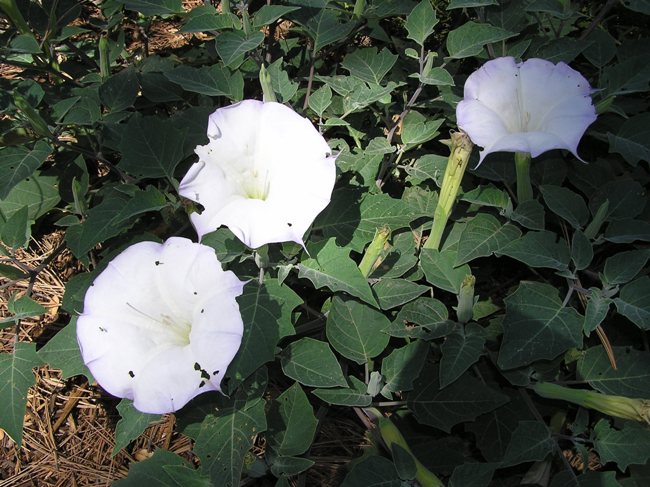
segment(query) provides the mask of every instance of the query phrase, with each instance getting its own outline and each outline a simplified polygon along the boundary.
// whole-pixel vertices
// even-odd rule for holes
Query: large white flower
[[[244,285],[231,271],[223,271],[213,249],[176,236],[163,243],[141,242],[131,246],[114,258],[95,280],[85,295],[84,310],[77,323],[77,336],[83,359],[97,381],[105,390],[115,396],[132,399],[137,410],[149,413],[165,413],[177,410],[198,394],[207,391],[219,391],[221,379],[240,346],[243,329],[243,322],[235,298],[241,294]]]
[[[305,119],[289,108],[278,103],[247,100],[217,110],[209,117],[208,130],[209,144],[194,149],[199,158],[180,183],[179,194],[202,205],[204,209],[201,213],[193,213],[190,218],[200,237],[224,225],[249,247],[256,248],[268,243],[291,241],[302,244],[303,236],[315,218],[329,203],[335,180],[335,158],[326,142],[309,120]]]
[[[592,90],[588,82],[581,74],[562,62],[557,64],[541,59],[531,59],[517,64],[513,57],[503,57],[489,61],[468,77],[464,87],[464,99],[457,107],[457,121],[460,128],[467,133],[475,144],[484,147],[480,152],[480,163],[488,153],[501,151],[530,153],[533,158],[550,149],[567,149],[577,157],[577,146],[586,129],[596,118],[596,112],[590,97]]]

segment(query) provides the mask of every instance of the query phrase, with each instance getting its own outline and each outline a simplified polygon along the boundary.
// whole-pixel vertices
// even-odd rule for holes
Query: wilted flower
[[[302,244],[304,234],[315,218],[329,203],[335,180],[335,160],[328,145],[312,124],[289,108],[278,103],[247,100],[217,110],[210,116],[207,131],[209,143],[194,150],[200,159],[189,170],[181,182],[178,192],[183,196],[202,205],[204,209],[201,213],[193,213],[190,218],[200,237],[224,225],[249,247],[256,248],[268,243],[291,241]]]
[[[484,147],[480,152],[480,162],[490,153],[500,151],[529,153],[533,158],[550,149],[566,149],[578,157],[577,146],[586,129],[596,118],[596,112],[590,97],[592,90],[588,82],[581,74],[562,62],[557,64],[541,59],[530,59],[517,64],[513,57],[502,57],[487,62],[479,69],[469,76],[464,86],[464,99],[457,107],[458,126],[467,133],[475,144]]]
[[[77,321],[77,336],[84,361],[99,384],[112,395],[132,399],[137,410],[149,413],[165,413],[177,410],[198,394],[208,391],[219,391],[221,379],[240,346],[243,329],[242,318],[235,298],[241,294],[244,285],[231,271],[223,271],[213,249],[176,236],[163,243],[141,242],[131,246],[114,258],[97,278],[86,293],[83,313]]]

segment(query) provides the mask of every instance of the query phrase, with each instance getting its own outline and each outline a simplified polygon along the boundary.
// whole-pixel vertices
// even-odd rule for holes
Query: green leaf
[[[77,316],[74,316],[69,323],[52,338],[38,351],[39,358],[51,367],[62,371],[62,378],[65,379],[78,375],[84,375],[90,383],[94,380],[89,370],[85,365],[82,358],[76,336],[76,328]]]
[[[16,281],[29,278],[28,274],[27,274],[15,266],[6,264],[0,263],[0,277],[2,277],[12,281]]]
[[[136,72],[134,68],[130,67],[119,72],[107,78],[100,87],[99,94],[102,101],[110,110],[116,112],[131,107],[137,98],[140,87],[138,81]]]
[[[435,427],[450,434],[452,426],[462,422],[472,421],[478,416],[496,408],[509,401],[507,396],[490,388],[480,381],[467,374],[462,375],[458,380],[441,390],[438,378],[439,372],[435,366],[428,366],[421,374],[414,387],[414,391],[408,395],[408,406],[419,422]]]
[[[609,148],[609,152],[621,154],[626,161],[635,166],[642,160],[650,161],[650,143],[648,140],[650,136],[650,114],[644,113],[631,117],[624,121],[616,135],[608,132]]]
[[[203,484],[191,483],[187,483],[179,484],[175,481],[173,476],[168,473],[168,469],[175,468],[188,468],[190,464],[178,455],[167,450],[161,449],[157,449],[151,458],[140,462],[134,462],[130,464],[128,475],[127,477],[116,481],[112,484],[115,487],[135,487],[149,485],[159,487],[179,487],[179,485],[190,487],[203,487]],[[202,475],[198,471],[192,470],[198,478]]]
[[[571,258],[575,264],[576,270],[582,270],[588,267],[593,258],[593,247],[588,237],[580,230],[575,230],[571,243]]]
[[[333,291],[343,291],[364,301],[374,306],[378,305],[367,281],[349,256],[349,250],[337,246],[334,239],[330,238],[322,244],[318,244],[316,252],[311,253],[316,257],[306,259],[298,265],[299,277],[308,279],[318,288],[327,287]]]
[[[258,47],[264,41],[264,34],[261,32],[253,32],[248,36],[242,31],[228,31],[220,34],[216,41],[216,48],[217,52],[223,61],[226,67],[236,68],[243,62],[245,53]]]
[[[309,107],[321,118],[326,109],[331,105],[332,99],[332,91],[329,85],[325,85],[311,93],[308,101]]]
[[[419,338],[425,340],[430,340],[447,335],[453,331],[455,327],[455,323],[448,319],[448,312],[446,306],[441,302],[433,298],[421,298],[406,304],[399,312],[395,320],[390,326],[383,330],[393,336],[398,337]]]
[[[430,0],[422,0],[411,12],[407,17],[404,26],[408,33],[407,38],[411,39],[421,46],[423,46],[425,41],[434,31],[435,26],[439,23],[435,12],[431,4]]]
[[[29,219],[34,220],[43,215],[56,206],[60,199],[58,187],[59,178],[55,176],[49,176],[43,175],[36,171],[33,175],[20,182],[12,188],[7,196],[0,200],[0,224],[6,221],[16,212],[27,206]]]
[[[463,333],[456,333],[449,335],[441,346],[440,375],[440,387],[443,388],[452,383],[474,364],[475,364],[484,352],[484,347],[487,335],[483,328],[475,323],[469,323],[465,328]]]
[[[447,158],[431,154],[426,154],[416,160],[412,166],[408,166],[404,169],[408,175],[407,180],[408,181],[415,185],[419,184],[427,180],[431,180],[435,182],[438,187],[440,187],[442,183],[442,179],[447,165]]]
[[[20,210],[16,211],[5,223],[1,228],[0,239],[8,248],[15,249],[26,247],[31,234],[31,226],[28,217],[28,206],[23,206]]]
[[[624,6],[630,10],[644,14],[650,15],[650,5],[647,0],[625,0],[623,3]]]
[[[647,197],[644,188],[639,182],[632,180],[613,180],[601,186],[591,198],[589,205],[592,214],[596,214],[597,210],[605,200],[609,200],[609,205],[606,220],[627,220],[635,217],[641,213],[646,203]]]
[[[389,335],[381,331],[390,324],[388,318],[378,311],[353,299],[338,296],[334,295],[326,324],[326,332],[328,340],[335,350],[347,358],[360,364],[367,363],[369,359],[373,358],[382,353],[389,341]]]
[[[35,38],[33,34],[30,33],[26,34],[20,34],[16,36],[11,40],[10,47],[11,51],[16,53],[33,54],[37,54],[42,53],[41,47],[39,43]]]
[[[387,357],[383,359],[381,369],[381,374],[384,380],[384,385],[380,393],[388,398],[393,398],[391,393],[398,392],[409,391],[413,389],[413,382],[419,375],[425,362],[428,353],[429,347],[423,340],[415,340],[402,347],[394,349]]]
[[[377,456],[369,456],[354,465],[343,481],[340,487],[402,487],[403,483],[400,479],[393,463],[389,460],[383,457]]]
[[[420,256],[420,264],[428,282],[435,287],[457,294],[459,293],[462,281],[466,276],[472,274],[469,266],[465,264],[455,268],[455,263],[457,259],[457,252],[450,250],[439,251],[431,249],[422,249]]]
[[[306,395],[298,383],[294,383],[272,402],[267,415],[268,427],[266,435],[267,443],[278,456],[293,456],[302,454],[310,447],[313,440],[318,422],[314,415],[313,410]]]
[[[23,422],[27,400],[28,389],[33,385],[35,380],[32,369],[42,363],[37,355],[34,343],[17,342],[12,352],[0,353],[0,426],[14,441],[17,445],[22,446]]]
[[[574,308],[563,307],[556,288],[547,284],[536,282],[522,282],[514,293],[505,298],[506,308],[506,315],[503,323],[504,335],[498,359],[498,365],[503,369],[509,369],[529,364],[537,360],[552,359],[572,347],[580,347],[582,343],[582,331],[583,319]]]
[[[284,478],[294,476],[308,469],[314,465],[316,462],[307,458],[286,456],[282,456],[274,458],[271,467],[271,473],[277,477]],[[280,485],[278,481],[276,487]]]
[[[488,487],[492,479],[494,472],[498,465],[489,463],[469,463],[457,466],[454,470],[449,482],[449,487]]]
[[[588,221],[589,217],[589,211],[586,204],[581,196],[574,192],[564,187],[552,185],[543,185],[539,187],[547,207],[556,214],[564,219],[576,229],[584,227]]]
[[[445,9],[450,10],[460,8],[471,8],[487,6],[492,5],[498,5],[498,0],[450,0],[449,4]]]
[[[173,181],[174,171],[178,163],[184,158],[183,145],[187,129],[176,126],[168,120],[162,119],[155,116],[143,117],[133,116],[128,121],[118,147],[122,154],[122,159],[119,165],[121,169],[139,178],[157,178],[166,177],[169,181]]]
[[[347,388],[316,389],[311,392],[322,400],[330,404],[336,405],[356,407],[366,407],[370,405],[372,401],[372,397],[367,392],[367,385],[363,382],[353,376],[350,376],[351,387]]]
[[[619,297],[614,299],[618,312],[626,317],[643,330],[650,330],[650,276],[644,276],[625,285],[621,290]]]
[[[601,68],[608,64],[615,56],[617,52],[616,41],[605,29],[594,29],[587,38],[587,40],[593,42],[583,51],[583,55],[597,68]]]
[[[287,72],[282,69],[282,65],[284,60],[283,58],[279,58],[268,66],[267,70],[271,78],[271,84],[274,92],[279,96],[278,101],[281,102],[289,102],[294,96],[298,89],[298,83],[291,81]]]
[[[15,322],[24,318],[41,315],[47,311],[45,307],[35,301],[25,294],[17,298],[15,294],[12,295],[7,303],[7,310],[13,315],[0,319],[0,328],[3,328],[6,324]]]
[[[510,242],[521,237],[521,232],[516,226],[509,224],[502,225],[494,216],[486,213],[479,213],[467,223],[462,232],[459,243],[455,264],[457,266],[469,262],[474,259],[479,257],[490,256]]]
[[[253,27],[259,28],[265,25],[268,25],[285,16],[286,14],[299,9],[300,7],[295,6],[273,5],[263,5],[260,9],[256,11],[253,17]]]
[[[243,78],[241,72],[237,71],[233,74],[225,67],[220,64],[195,68],[184,65],[178,67],[173,70],[164,72],[164,75],[168,80],[179,85],[186,91],[212,96],[224,96],[234,101],[242,100],[243,96]]]
[[[512,205],[511,199],[506,192],[497,188],[491,184],[479,186],[468,192],[461,193],[460,200],[475,204],[482,206],[494,207],[502,209],[506,209]]]
[[[182,13],[183,11],[181,0],[119,0],[120,3],[124,4],[125,8],[130,10],[134,10],[139,12],[146,16],[161,15],[168,15]]]
[[[616,64],[605,67],[601,77],[600,86],[604,87],[606,91],[606,95],[628,95],[632,93],[645,92],[650,89],[650,63],[649,65],[650,56],[645,54],[636,55]]]
[[[218,31],[234,27],[233,17],[228,13],[219,13],[212,5],[201,5],[194,8],[188,13],[184,24],[178,32],[187,33]]]
[[[117,406],[118,411],[121,419],[117,423],[115,431],[115,444],[112,453],[113,457],[123,448],[127,447],[134,439],[138,438],[151,423],[160,419],[162,415],[154,414],[142,413],[133,406],[133,401],[123,398]]]
[[[346,382],[337,359],[329,347],[327,343],[306,337],[290,344],[283,350],[281,357],[281,364],[283,372],[289,377],[307,386],[314,387],[327,387],[347,386]]]
[[[616,477],[616,472],[612,471],[606,472],[587,472],[584,474],[580,475],[576,478],[575,472],[567,470],[563,470],[554,476],[549,487],[622,487],[621,483],[617,482]]]
[[[77,101],[68,111],[64,118],[62,123],[68,125],[93,125],[99,121],[102,116],[98,98],[89,96],[82,96]]]
[[[594,347],[587,350],[578,362],[577,372],[579,377],[586,381],[595,389],[605,394],[625,396],[635,398],[650,399],[650,390],[647,385],[650,381],[650,355],[645,351],[636,350],[629,347],[622,347],[614,346],[612,352],[616,358],[617,370],[612,369],[606,353],[602,347]]]
[[[276,345],[281,336],[294,334],[291,315],[294,308],[303,302],[289,287],[280,284],[274,279],[269,279],[261,286],[255,282],[251,282],[245,286],[243,294],[237,299],[244,324],[244,332],[239,350],[229,366],[227,374],[230,379],[229,390],[233,390],[236,386],[247,378],[264,363],[274,360],[275,356]]]
[[[448,33],[446,44],[447,49],[452,59],[459,59],[478,55],[483,51],[483,47],[487,44],[493,43],[507,39],[516,36],[517,34],[504,29],[487,24],[477,23],[470,21]]]
[[[330,9],[322,8],[314,15],[309,15],[307,22],[301,22],[308,34],[313,39],[313,52],[317,53],[326,46],[343,39],[348,36],[355,26],[355,22],[340,23],[336,15]]]
[[[531,230],[544,230],[545,220],[544,207],[536,200],[530,200],[519,204],[511,215],[512,220]]]
[[[513,395],[511,401],[479,417],[476,421],[467,425],[467,429],[475,435],[477,445],[485,459],[490,462],[499,462],[503,459],[510,442],[513,433],[518,426],[520,421],[533,418],[528,408],[519,395]]]
[[[628,282],[636,276],[646,264],[650,256],[650,248],[620,252],[606,259],[602,277],[605,285],[611,287]]]
[[[522,463],[543,460],[547,455],[553,451],[554,441],[551,437],[550,430],[544,423],[537,421],[520,421],[517,427],[512,434],[511,439],[501,464],[502,467],[517,465]]]
[[[0,200],[7,198],[11,190],[20,182],[32,175],[43,163],[51,153],[53,149],[45,142],[39,139],[32,149],[22,146],[0,148],[0,172],[3,176],[0,179]]]
[[[555,233],[548,231],[543,231],[535,232],[531,231],[516,240],[511,241],[494,253],[498,255],[503,255],[508,256],[525,263],[531,267],[544,267],[559,270],[563,270],[567,268],[570,260],[570,254],[568,246],[565,240],[557,237]]]
[[[400,305],[404,304],[413,300],[430,289],[428,286],[420,285],[405,279],[397,279],[383,278],[374,284],[372,288],[381,309],[386,310],[394,308]]]
[[[350,75],[369,83],[379,84],[397,61],[398,56],[391,53],[386,47],[378,52],[377,48],[373,47],[372,48],[356,49],[346,56],[341,64],[342,67],[350,72]]]
[[[412,146],[419,145],[432,139],[439,134],[438,129],[444,121],[444,119],[438,119],[430,120],[419,112],[412,110],[404,117],[402,126],[401,137],[403,143]]]
[[[629,219],[631,220],[622,220],[611,222],[607,227],[604,234],[605,240],[615,243],[631,243],[637,241],[641,241],[650,242],[650,222],[639,220]]]
[[[585,319],[583,329],[586,336],[589,336],[605,319],[609,310],[612,299],[605,297],[600,289],[596,288],[590,288],[589,299],[585,311]]]
[[[205,416],[201,423],[195,443],[194,452],[201,459],[201,471],[209,475],[215,485],[227,487],[235,487],[239,485],[243,466],[246,454],[252,446],[254,438],[260,433],[266,431],[265,401],[260,398],[257,393],[252,394],[248,391],[238,391],[230,400],[224,399],[216,409],[216,413]],[[245,384],[241,389],[247,389]]]
[[[146,212],[158,210],[168,205],[164,195],[154,187],[150,186],[145,191],[137,190],[131,198],[123,192],[114,190],[109,192],[100,203],[90,210],[86,219],[83,223],[69,227],[66,233],[66,241],[70,249],[76,257],[81,258],[96,245],[118,234],[132,225],[134,218]]]
[[[636,464],[641,465],[646,464],[650,456],[650,430],[636,422],[628,421],[623,422],[623,428],[619,430],[611,428],[607,420],[601,418],[594,428],[592,435],[592,439],[594,443],[594,448],[598,453],[603,464],[610,462],[614,462],[620,471],[625,471],[630,464]]]

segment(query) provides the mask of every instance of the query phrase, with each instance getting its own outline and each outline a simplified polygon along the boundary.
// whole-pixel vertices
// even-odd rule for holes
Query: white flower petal
[[[592,90],[587,80],[579,73],[562,62],[556,64],[540,59],[531,59],[518,64],[510,56],[489,61],[466,80],[464,100],[459,103],[457,110],[458,126],[467,133],[476,145],[481,146],[480,161],[489,153],[497,151],[517,151],[530,152],[533,157],[552,149],[567,149],[577,157],[577,146],[586,129],[596,118],[596,113],[590,97]]]
[[[131,246],[110,262],[86,293],[83,313],[77,321],[77,336],[84,361],[99,384],[112,395],[133,399],[136,407],[144,412],[161,413],[177,410],[198,393],[217,389],[227,367],[239,348],[243,331],[243,323],[235,297],[241,295],[244,285],[231,271],[223,271],[213,249],[175,236],[162,244],[143,242]]]
[[[310,122],[285,106],[277,103],[246,100],[237,104],[217,110],[210,118],[208,130],[210,141],[208,145],[195,148],[200,160],[193,165],[181,182],[179,189],[181,195],[203,205],[204,211],[189,216],[200,237],[225,224],[249,247],[255,248],[268,243],[292,241],[302,244],[303,236],[315,218],[329,203],[336,176],[335,160],[326,142]]]

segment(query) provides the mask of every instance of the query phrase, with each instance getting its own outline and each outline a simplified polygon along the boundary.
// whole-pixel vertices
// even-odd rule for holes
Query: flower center
[[[263,173],[254,168],[252,169],[247,169],[240,174],[239,181],[242,192],[245,197],[251,199],[256,199],[264,201],[268,196],[270,185],[269,175],[268,170]]]
[[[168,335],[171,344],[181,347],[188,345],[190,341],[190,335],[192,324],[188,321],[178,321],[169,316],[162,314],[160,320],[160,321]]]

